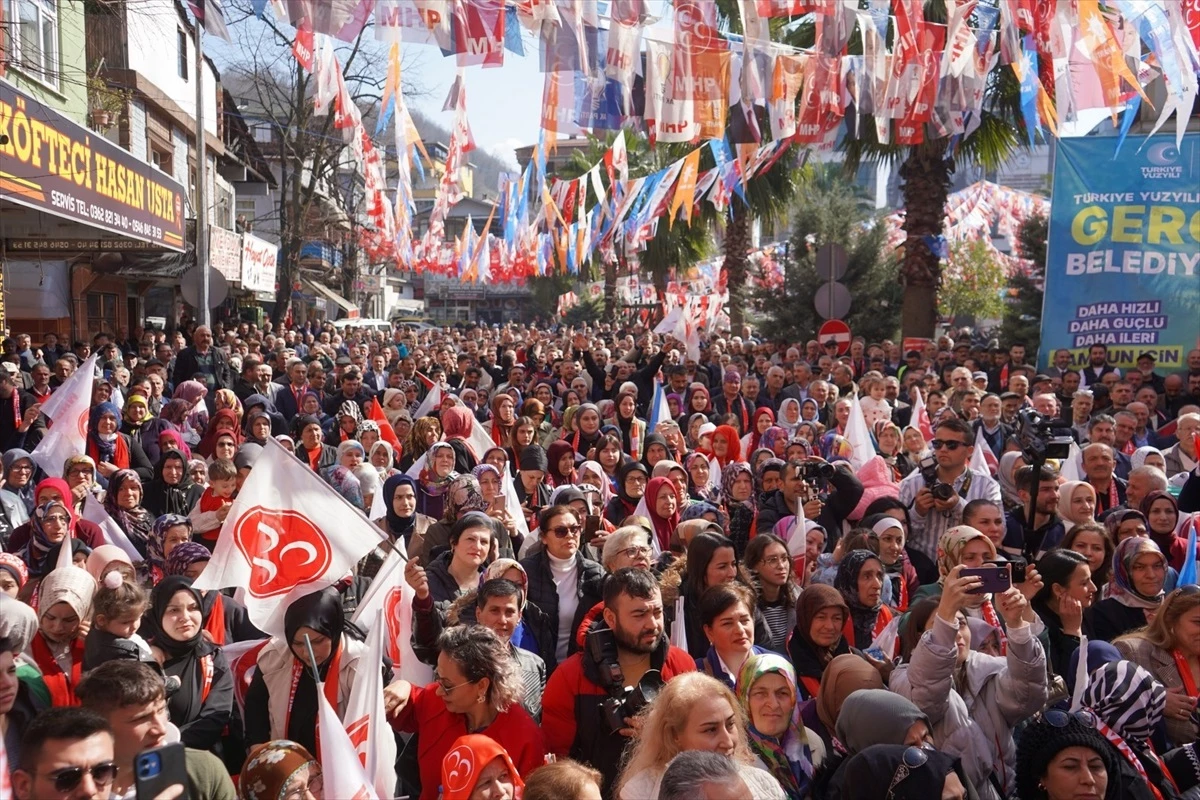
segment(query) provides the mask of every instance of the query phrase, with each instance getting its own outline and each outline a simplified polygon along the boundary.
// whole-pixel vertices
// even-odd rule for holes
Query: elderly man
[[[211,407],[216,391],[220,389],[233,388],[233,379],[227,356],[224,351],[215,346],[212,332],[207,326],[199,326],[194,330],[192,346],[183,348],[175,358],[175,365],[172,377],[175,384],[194,378],[201,381],[208,389],[206,401]]]
[[[1112,446],[1098,442],[1094,442],[1083,449],[1083,468],[1085,479],[1096,491],[1097,499],[1096,512],[1097,516],[1126,502],[1126,483],[1114,474],[1116,463],[1115,452]]]
[[[1195,437],[1200,431],[1200,414],[1192,413],[1185,413],[1178,418],[1176,433],[1179,441],[1164,452],[1166,471],[1168,478],[1194,470],[1197,465],[1197,450]]]

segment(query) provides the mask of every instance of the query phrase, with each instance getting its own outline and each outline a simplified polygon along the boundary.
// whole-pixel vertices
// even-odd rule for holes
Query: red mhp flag
[[[395,737],[387,720],[383,694],[384,686],[381,669],[368,669],[358,675],[351,688],[345,712],[344,727],[368,779],[373,782],[376,793],[383,799],[394,795],[396,747]],[[364,620],[367,624],[367,652],[363,663],[374,665],[383,663],[385,648],[384,640],[386,631],[382,610],[378,610],[371,618]]]
[[[351,741],[350,736],[327,698],[326,699],[323,685],[317,690],[318,704],[319,760],[323,769],[323,779],[326,796],[348,800],[378,800],[379,796],[366,773]],[[381,672],[378,668],[369,671]]]
[[[914,426],[919,429],[927,445],[933,438],[933,432],[932,427],[923,396],[923,392],[918,388],[916,398],[912,405],[910,422],[910,426]]]
[[[367,410],[369,419],[376,422],[379,426],[382,438],[390,444],[395,450],[395,452],[400,452],[402,446],[397,436],[393,427],[384,414],[377,398],[373,398]]]
[[[213,557],[194,585],[203,590],[240,587],[250,620],[262,631],[275,636],[284,635],[284,615],[290,604],[302,596],[325,588],[345,577],[362,557],[385,539],[384,535],[362,512],[344,500],[322,478],[273,439],[268,439],[263,451],[234,502],[220,532]]]

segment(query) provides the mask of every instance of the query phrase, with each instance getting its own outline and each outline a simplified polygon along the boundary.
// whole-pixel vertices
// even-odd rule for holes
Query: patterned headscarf
[[[761,447],[770,450],[774,453],[775,446],[781,442],[786,442],[789,436],[789,432],[785,428],[778,426],[772,426],[761,435],[759,443]]]
[[[360,483],[352,470],[344,466],[337,464],[325,470],[322,474],[328,484],[338,492],[345,500],[361,510],[365,510],[365,504]]]
[[[448,525],[452,525],[464,514],[471,511],[486,512],[489,506],[488,501],[484,499],[478,479],[472,473],[464,473],[456,476],[450,483],[445,497],[443,519]]]
[[[165,571],[166,575],[184,575],[187,568],[198,561],[207,561],[211,559],[212,553],[200,543],[190,540],[175,547],[167,560]]]
[[[1144,609],[1157,609],[1161,604],[1165,594],[1161,586],[1157,596],[1151,597],[1141,594],[1134,588],[1131,575],[1133,565],[1137,558],[1150,552],[1163,562],[1165,577],[1166,558],[1157,544],[1147,537],[1135,536],[1126,539],[1119,544],[1112,557],[1112,573],[1109,586],[1109,595],[1125,606]]]
[[[75,511],[64,502],[55,500],[46,502],[35,508],[30,518],[30,538],[23,554],[31,575],[40,576],[56,567],[49,557],[51,552],[58,543],[49,541],[44,530],[44,519],[55,509],[62,509],[69,517],[67,529],[68,535],[75,529]]]
[[[941,579],[948,575],[951,569],[961,563],[962,553],[967,544],[977,539],[981,539],[987,543],[990,553],[989,558],[994,560],[997,556],[995,545],[984,533],[970,526],[964,525],[958,525],[947,530],[943,533],[938,543],[939,556],[937,561]]]
[[[1166,689],[1147,670],[1129,661],[1122,660],[1107,663],[1090,674],[1082,703],[1097,714],[1105,724],[1126,740],[1140,746],[1144,745],[1164,716],[1166,703]]]
[[[319,763],[303,746],[290,740],[278,739],[266,743],[251,756],[241,771],[238,786],[238,800],[282,800],[287,786],[292,777],[303,769],[322,771]]]
[[[756,729],[751,718],[748,725],[749,746],[764,763],[769,771],[779,782],[788,797],[804,797],[807,793],[813,773],[810,749],[798,699],[797,683],[794,669],[787,659],[775,653],[751,654],[744,663],[737,678],[736,694],[743,709],[750,716],[750,695],[754,685],[764,674],[777,673],[783,676],[790,690],[792,698],[791,720],[786,731],[779,737],[764,735]]]
[[[733,504],[738,503],[752,510],[755,506],[754,475],[748,463],[738,461],[727,464],[722,470],[721,477],[721,487],[722,497],[727,508]],[[734,483],[737,478],[744,475],[750,479],[750,494],[746,501],[735,501],[732,494]]]
[[[853,447],[845,437],[831,431],[821,438],[820,445],[821,455],[826,461],[833,463],[840,461],[849,461],[853,451]]]
[[[1130,457],[1131,466],[1131,470],[1144,466],[1146,458],[1152,454],[1156,454],[1161,458],[1163,455],[1162,451],[1154,447],[1148,446],[1144,446],[1136,449]]]
[[[189,517],[178,514],[164,514],[156,519],[153,525],[152,533],[147,542],[147,559],[151,564],[161,568],[165,567],[166,558],[164,554],[164,543],[167,530],[178,525],[186,525],[190,534],[192,530],[192,522]]]

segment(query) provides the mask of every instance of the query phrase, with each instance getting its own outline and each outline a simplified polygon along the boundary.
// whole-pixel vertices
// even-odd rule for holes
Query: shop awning
[[[314,281],[304,280],[304,285],[311,288],[315,293],[320,295],[331,301],[344,310],[349,317],[357,317],[360,313],[360,309],[353,303],[336,292],[321,284]]]

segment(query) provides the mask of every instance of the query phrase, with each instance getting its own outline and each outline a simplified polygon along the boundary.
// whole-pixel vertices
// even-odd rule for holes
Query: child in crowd
[[[868,373],[859,380],[860,396],[860,405],[868,430],[874,430],[874,426],[877,421],[890,421],[892,416],[892,409],[885,396],[886,390],[886,380],[877,373]]]
[[[85,639],[83,667],[85,671],[92,669],[109,660],[120,658],[145,661],[152,659],[152,653],[147,642],[137,633],[143,616],[148,606],[148,599],[144,590],[136,583],[125,580],[120,571],[114,569],[105,574],[93,598],[94,621]]]
[[[232,504],[237,485],[238,471],[234,463],[227,459],[217,459],[208,466],[209,484],[202,495],[199,502],[190,515],[193,525],[195,540],[212,550],[215,546],[219,532]]]

